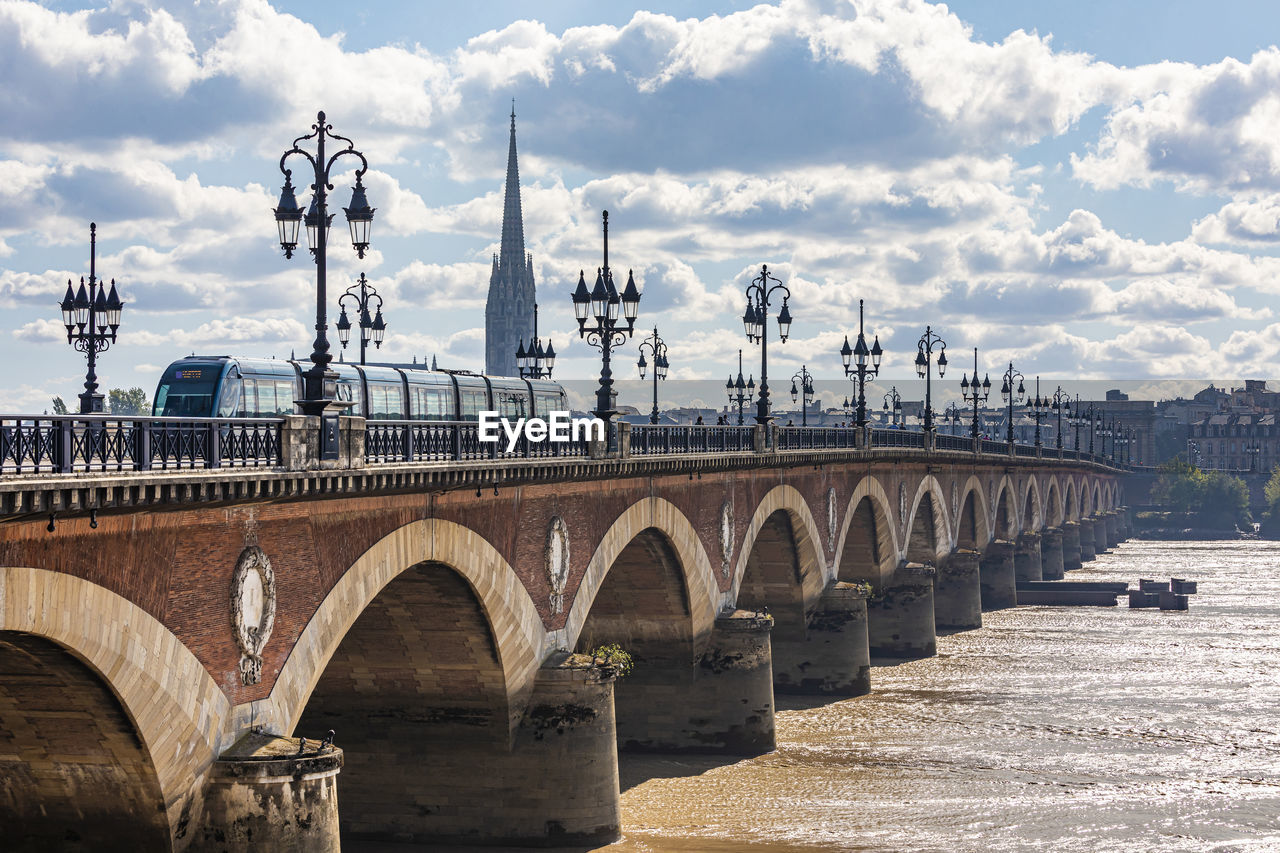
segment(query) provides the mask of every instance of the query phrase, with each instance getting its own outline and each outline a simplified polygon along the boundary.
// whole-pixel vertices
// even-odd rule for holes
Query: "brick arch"
[[[424,519],[407,524],[386,535],[361,555],[329,592],[303,630],[283,666],[268,699],[253,703],[257,723],[284,734],[292,733],[323,672],[357,619],[392,581],[411,568],[427,563],[442,564],[460,576],[482,607],[494,640],[506,693],[509,730],[515,728],[544,655],[545,629],[531,598],[511,566],[482,536],[460,525],[440,519]]]
[[[1028,476],[1026,491],[1023,503],[1022,530],[1032,532],[1042,529],[1045,525],[1045,516],[1041,499],[1039,483],[1034,476]]]
[[[1018,520],[1016,507],[1013,501],[1014,487],[1007,475],[1002,477],[996,488],[995,502],[992,514],[992,538],[1012,539],[1017,533]]]
[[[1056,477],[1049,477],[1046,489],[1046,499],[1045,522],[1047,526],[1056,527],[1061,525],[1065,520],[1061,492]]]
[[[985,548],[991,537],[991,526],[988,516],[988,507],[987,498],[979,477],[971,474],[960,493],[959,506],[952,509],[957,513],[955,517],[953,546],[979,550]]]
[[[230,703],[200,662],[167,628],[142,609],[105,588],[69,574],[27,567],[0,567],[0,631],[44,640],[84,666],[77,676],[69,666],[65,676],[85,686],[98,680],[114,697],[140,743],[138,755],[145,754],[151,764],[163,809],[167,844],[176,849],[182,846],[178,828],[185,823],[199,824],[203,785],[209,766],[232,740]]]
[[[775,617],[774,634],[785,638],[793,632],[802,632],[807,621],[807,614],[823,592],[827,581],[827,571],[817,526],[807,503],[799,491],[789,485],[778,485],[765,495],[752,516],[737,563],[731,600],[739,606],[768,605]],[[780,610],[767,596],[786,590],[784,605]]]
[[[866,581],[877,587],[892,574],[898,562],[899,547],[889,499],[884,487],[874,476],[866,476],[858,484],[850,498],[840,531],[836,551],[836,564],[832,570],[839,581]]]
[[[939,481],[933,475],[927,475],[921,479],[911,503],[911,508],[904,528],[907,540],[904,557],[909,560],[920,562],[932,562],[950,552],[952,538],[950,522],[950,512]]]
[[[596,599],[609,573],[623,554],[641,534],[651,530],[661,535],[681,573],[692,636],[696,642],[707,637],[713,627],[721,596],[709,558],[694,527],[679,508],[662,498],[650,497],[633,504],[619,516],[605,533],[590,560],[583,579],[576,592],[563,631],[553,638],[558,648],[571,649],[576,646]]]

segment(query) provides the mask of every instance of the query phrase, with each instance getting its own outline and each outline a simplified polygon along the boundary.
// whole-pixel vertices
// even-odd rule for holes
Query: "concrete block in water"
[[[1188,597],[1168,590],[1162,590],[1159,594],[1159,610],[1184,611],[1188,609]]]

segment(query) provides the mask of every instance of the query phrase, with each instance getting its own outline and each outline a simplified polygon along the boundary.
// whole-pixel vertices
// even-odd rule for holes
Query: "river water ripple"
[[[871,695],[834,703],[778,697],[778,750],[758,758],[727,763],[705,758],[624,757],[622,763],[624,838],[606,853],[842,851],[1280,851],[1280,542],[1129,542],[1068,575],[1071,579],[1136,581],[1138,577],[1180,576],[1200,581],[1188,613],[1102,608],[1025,607],[984,614],[984,628],[940,638],[938,657],[874,669]]]

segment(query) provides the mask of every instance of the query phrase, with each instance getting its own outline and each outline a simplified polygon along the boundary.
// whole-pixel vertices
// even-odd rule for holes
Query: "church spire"
[[[514,263],[523,265],[525,254],[516,142],[514,100],[513,98],[510,119],[510,136],[501,242],[501,256],[500,265],[504,267]]]

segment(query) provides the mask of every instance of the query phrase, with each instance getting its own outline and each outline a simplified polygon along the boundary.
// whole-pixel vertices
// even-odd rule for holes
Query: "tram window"
[[[168,371],[157,390],[153,411],[157,416],[191,417],[210,417],[213,404],[213,394],[219,371],[217,366],[210,365],[202,367],[178,368]]]
[[[369,415],[371,419],[403,419],[403,396],[401,388],[381,384],[369,383],[369,396],[370,400]]]
[[[237,414],[240,401],[241,387],[241,378],[233,372],[229,372],[224,378],[223,385],[219,400],[217,413],[217,417],[233,417]]]
[[[517,392],[503,391],[500,395],[500,410],[503,417],[512,418],[528,417],[528,395]]]
[[[548,417],[551,411],[564,409],[561,405],[560,395],[555,393],[537,392],[535,395],[535,402],[536,416],[544,419]]]
[[[416,418],[430,420],[451,420],[453,416],[451,395],[449,389],[438,387],[414,387],[415,400],[414,413]]]
[[[241,410],[244,415],[248,417],[260,417],[258,405],[257,386],[257,380],[250,378],[243,379],[241,402]]]
[[[464,388],[460,390],[461,416],[463,420],[478,420],[479,412],[488,408],[487,394],[485,390]]]

